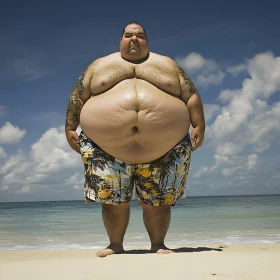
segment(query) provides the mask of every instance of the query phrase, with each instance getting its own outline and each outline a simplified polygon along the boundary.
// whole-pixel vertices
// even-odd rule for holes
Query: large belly
[[[104,93],[93,97],[86,102],[82,109],[80,117],[80,125],[85,134],[106,152],[117,158],[126,162],[135,163],[140,163],[149,162],[163,155],[173,147],[187,134],[190,124],[189,113],[187,107],[183,101],[162,91],[148,82],[142,80],[133,79],[123,81]]]

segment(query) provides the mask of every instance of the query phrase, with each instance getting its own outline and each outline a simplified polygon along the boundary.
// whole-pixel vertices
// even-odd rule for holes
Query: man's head
[[[135,22],[131,22],[124,28],[120,42],[120,51],[123,58],[130,61],[136,61],[143,60],[148,55],[149,51],[147,37],[146,33],[144,29],[139,23]]]

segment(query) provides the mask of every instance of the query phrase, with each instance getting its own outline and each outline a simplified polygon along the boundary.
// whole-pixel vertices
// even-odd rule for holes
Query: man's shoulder
[[[109,62],[111,63],[115,61],[120,59],[120,54],[121,53],[118,52],[114,53],[98,58],[92,62],[89,66],[89,67],[93,68],[91,67],[97,66],[104,63]]]
[[[98,68],[103,65],[110,64],[115,61],[119,60],[120,54],[117,52],[116,52],[96,59],[88,65],[87,70],[89,72],[95,71],[94,70],[94,69]]]
[[[93,64],[101,63],[103,62],[115,60],[120,58],[120,54],[119,52],[115,52],[115,53],[110,54],[99,58],[94,61]]]
[[[150,58],[153,60],[161,61],[162,62],[171,64],[175,65],[176,63],[173,59],[167,56],[156,53],[150,52]]]

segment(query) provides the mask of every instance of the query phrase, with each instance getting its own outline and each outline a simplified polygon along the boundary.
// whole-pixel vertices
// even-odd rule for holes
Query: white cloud
[[[190,53],[189,55],[184,58],[182,58],[178,59],[179,64],[184,68],[191,71],[194,70],[198,70],[202,68],[206,63],[206,61],[200,54],[196,53]]]
[[[203,87],[207,87],[209,85],[214,84],[216,85],[221,84],[222,80],[223,81],[225,74],[223,72],[219,72],[214,74],[207,73],[205,70],[205,73],[198,74],[197,77],[197,84]]]
[[[235,174],[236,172],[236,168],[224,168],[223,167],[222,172],[225,177],[229,177]]]
[[[30,187],[28,186],[25,186],[21,187],[18,191],[17,189],[16,193],[29,193],[30,191]]]
[[[234,76],[235,77],[241,72],[242,72],[248,69],[248,65],[246,64],[238,64],[240,65],[232,66],[229,67],[225,70]]]
[[[193,175],[194,178],[198,178],[202,176],[204,173],[208,172],[208,167],[204,166],[200,168],[197,173]]]
[[[218,99],[219,100],[225,103],[232,100],[234,96],[238,95],[240,92],[240,90],[232,90],[226,89],[221,91],[219,96]]]
[[[221,165],[219,164],[228,163],[229,160],[227,156],[215,155],[214,154],[215,161],[216,159],[216,164]]]
[[[5,191],[6,191],[10,188],[6,185],[4,185],[0,187],[0,190]]]
[[[272,53],[263,53],[257,55],[248,61],[248,70],[251,77],[244,79],[241,89],[227,90],[223,90],[219,97],[225,104],[213,123],[207,128],[208,138],[211,144],[215,148],[218,155],[230,155],[242,153],[245,147],[249,147],[253,149],[255,153],[259,153],[270,147],[272,143],[276,143],[276,139],[280,137],[280,102],[269,104],[269,97],[274,94],[280,91],[280,57],[274,57]]]
[[[204,114],[206,122],[210,122],[211,119],[219,113],[221,109],[219,105],[215,104],[205,104],[203,105],[204,109]]]
[[[217,154],[217,155],[222,156],[228,156],[237,154],[241,151],[242,151],[243,146],[242,148],[239,144],[236,144],[232,142],[227,142],[223,143],[219,143],[221,144],[216,148]]]
[[[0,160],[3,159],[4,159],[8,156],[7,155],[2,147],[0,147]]]
[[[31,163],[25,161],[26,158],[23,152],[19,150],[17,155],[13,163],[13,166],[8,166],[11,168],[7,169],[5,169],[9,172],[3,175],[2,181],[4,184],[11,185],[21,184],[24,183],[23,178],[25,178],[31,171],[32,173],[32,167]]]
[[[235,133],[240,126],[244,124],[253,113],[253,107],[249,100],[243,97],[235,96],[231,101],[229,105],[222,108],[222,112],[217,117],[214,123],[211,127],[213,131],[213,133],[216,137],[221,139],[232,133]]]
[[[11,123],[7,122],[6,122],[4,126],[1,128],[0,129],[0,144],[15,144],[19,142],[21,138],[25,135],[25,130],[22,130],[17,127],[13,126]]]
[[[176,60],[181,67],[185,70],[188,75],[194,77],[195,84],[201,87],[207,87],[210,85],[217,85],[221,83],[225,77],[225,73],[221,71],[219,66],[215,60],[211,59],[206,59],[201,55],[197,53],[193,52],[187,56],[183,58],[176,58]]]
[[[39,183],[43,183],[48,176],[48,174],[33,173],[35,174],[31,174],[25,178],[26,182],[26,183],[30,184]]]
[[[252,78],[249,84],[249,87],[252,88],[257,96],[268,99],[271,95],[280,90],[280,57],[275,57],[272,52],[262,53],[257,55],[249,61],[248,68],[249,73]]]
[[[216,162],[214,166],[213,166],[208,170],[212,171],[215,170],[222,165],[225,165],[229,163],[229,157],[227,156],[216,155],[218,154],[214,155],[214,158]]]
[[[64,130],[64,125],[57,128],[51,128],[43,134],[41,138],[35,143],[31,147],[30,151],[28,152],[19,149],[15,155],[10,155],[0,168],[0,174],[2,174],[2,185],[6,186],[5,189],[13,190],[16,193],[21,194],[31,192],[38,192],[54,190],[52,191],[60,190],[63,185],[65,189],[69,188],[69,184],[64,184],[71,179],[72,183],[72,188],[78,189],[80,184],[82,186],[83,179],[82,162],[79,155],[72,150],[67,143]],[[81,171],[79,179],[75,173],[79,167]]]
[[[83,175],[79,173],[75,172],[73,175],[68,178],[64,180],[64,185],[68,186],[69,187],[73,187],[75,189],[81,189],[85,186],[83,186],[84,180]]]
[[[248,143],[253,145],[255,152],[260,153],[265,150],[269,148],[272,143],[277,143],[280,136],[280,102],[275,103],[270,106],[265,103],[256,102],[255,111],[256,109],[256,117],[251,120],[248,126],[248,131],[250,135],[249,140],[248,138]]]
[[[257,156],[259,155],[253,154],[252,154],[248,156],[248,167],[250,170],[255,168],[257,166],[259,157]]]
[[[41,173],[60,172],[65,169],[71,166],[77,162],[77,158],[72,156],[74,155],[69,152],[69,148],[65,138],[64,127],[57,128],[50,128],[47,132],[43,134],[39,141],[32,145],[31,150],[31,156],[36,166],[35,171]]]
[[[273,162],[265,161],[269,155],[262,153],[274,145],[275,151],[274,161],[277,162],[279,146],[280,130],[280,104],[279,100],[280,84],[280,65],[279,61],[280,57],[276,57],[271,53],[263,53],[255,56],[251,59],[246,61],[249,78],[244,79],[239,88],[235,89],[225,89],[221,91],[218,100],[224,104],[220,106],[213,104],[205,106],[205,114],[207,120],[207,124],[205,146],[213,148],[215,163],[213,164],[205,155],[205,159],[210,163],[194,169],[194,175],[190,174],[190,177],[195,179],[199,177],[201,185],[209,187],[209,194],[214,189],[210,187],[210,182],[215,182],[214,185],[225,193],[241,194],[273,192],[279,192],[279,177],[280,179],[279,167],[272,172]]]
[[[1,167],[0,170],[0,174],[5,174],[11,170],[13,168],[18,165],[26,159],[24,154],[23,151],[19,150],[18,150],[16,155],[14,156],[15,155],[8,157],[8,158],[5,162]]]

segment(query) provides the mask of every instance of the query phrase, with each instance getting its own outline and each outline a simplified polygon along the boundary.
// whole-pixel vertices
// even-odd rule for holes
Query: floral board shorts
[[[84,167],[85,182],[84,183],[84,193],[86,202],[97,202],[115,205],[131,201],[134,185],[136,189],[136,198],[138,202],[142,202],[154,206],[170,205],[174,206],[177,200],[184,197],[184,190],[186,183],[190,164],[192,147],[189,133],[175,146],[163,156],[149,163],[141,164],[132,164],[121,161],[108,154],[104,151],[85,135],[82,130],[79,136],[80,142],[80,151]]]

